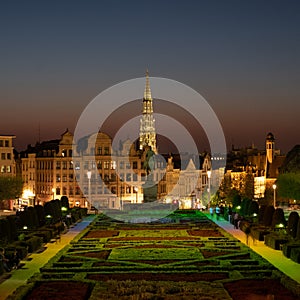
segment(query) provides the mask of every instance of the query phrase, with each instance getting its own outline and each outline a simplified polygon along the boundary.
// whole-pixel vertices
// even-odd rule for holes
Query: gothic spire
[[[147,100],[152,100],[150,85],[149,76],[148,68],[146,71],[146,83],[144,93],[144,99]]]

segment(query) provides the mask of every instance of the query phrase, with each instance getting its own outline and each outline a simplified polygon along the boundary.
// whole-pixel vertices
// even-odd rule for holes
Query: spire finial
[[[147,100],[152,100],[150,85],[149,76],[149,72],[147,67],[146,72],[146,84],[144,94],[144,99]]]

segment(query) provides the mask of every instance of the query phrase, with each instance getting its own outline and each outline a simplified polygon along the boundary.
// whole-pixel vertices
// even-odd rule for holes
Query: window
[[[104,169],[109,169],[110,166],[110,162],[108,161],[104,161]]]
[[[5,160],[6,158],[6,157],[5,153],[1,153],[1,160]]]
[[[126,169],[130,169],[131,167],[129,162],[127,162],[126,165]]]
[[[67,193],[67,188],[65,187],[63,187],[63,195],[66,195]]]
[[[104,155],[109,155],[109,147],[104,147]]]
[[[80,170],[80,162],[76,162],[75,165],[75,170]]]
[[[7,153],[7,159],[10,160],[11,160],[11,153]]]
[[[60,187],[57,187],[56,190],[56,195],[60,195]]]
[[[94,155],[95,153],[95,148],[93,146],[90,150],[90,155]]]
[[[66,170],[67,168],[67,161],[63,161],[62,164],[63,162],[63,169]]]
[[[114,186],[111,188],[111,192],[114,194],[116,194],[116,187]]]
[[[138,168],[137,165],[138,167],[137,161],[134,161],[133,164],[133,169],[137,169]]]
[[[56,169],[61,169],[61,165],[60,161],[57,161],[56,164]]]
[[[111,169],[114,170],[116,169],[116,161],[111,161]]]
[[[131,181],[131,173],[127,173],[126,176],[126,181]]]
[[[138,177],[136,173],[134,173],[133,176],[133,181],[138,181]]]
[[[124,169],[124,161],[121,161],[120,164],[120,169]]]
[[[69,164],[69,169],[73,169],[73,161],[70,161]]]
[[[80,188],[77,186],[75,189],[75,193],[76,195],[80,195]]]
[[[74,176],[73,174],[69,174],[69,182],[73,182]]]
[[[102,147],[98,147],[97,150],[97,155],[102,155]]]
[[[69,187],[69,195],[74,195],[73,187]]]
[[[7,140],[5,140],[5,147],[9,147],[9,141]]]
[[[1,166],[1,173],[5,173],[6,169],[6,167],[5,166]]]
[[[101,161],[97,161],[97,169],[102,169],[102,162]]]
[[[4,143],[3,145],[3,140],[0,140],[0,147],[3,147]]]
[[[67,175],[63,175],[63,182],[67,182]]]

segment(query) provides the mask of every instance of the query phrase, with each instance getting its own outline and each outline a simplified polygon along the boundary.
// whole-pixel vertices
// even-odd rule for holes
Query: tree
[[[5,200],[14,199],[19,197],[22,195],[23,185],[22,179],[20,177],[2,176],[0,178],[0,200]]]
[[[285,173],[279,175],[276,182],[278,192],[278,196],[279,196],[283,198],[300,200],[300,173]]]

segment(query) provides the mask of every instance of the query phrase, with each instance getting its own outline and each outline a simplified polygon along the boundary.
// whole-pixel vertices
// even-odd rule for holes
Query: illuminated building
[[[13,135],[0,135],[0,176],[16,176],[16,165],[14,155],[13,139],[16,137]]]

